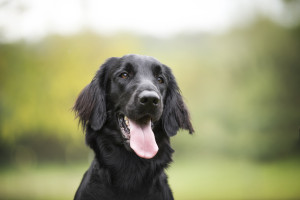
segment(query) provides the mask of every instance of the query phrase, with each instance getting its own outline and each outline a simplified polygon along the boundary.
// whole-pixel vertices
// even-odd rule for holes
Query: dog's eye
[[[161,77],[157,77],[157,81],[161,84],[164,83],[164,79]]]
[[[125,72],[121,74],[120,77],[124,79],[125,79],[129,78],[129,74]]]

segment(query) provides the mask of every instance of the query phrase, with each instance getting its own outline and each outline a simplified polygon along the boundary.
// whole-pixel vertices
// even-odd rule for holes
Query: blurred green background
[[[286,23],[279,22],[265,13],[255,10],[251,20],[237,24],[222,32],[185,31],[166,37],[156,37],[152,35],[128,31],[105,34],[86,27],[70,34],[60,34],[49,31],[46,35],[35,40],[23,38],[12,40],[6,40],[7,28],[0,26],[0,199],[50,199],[72,199],[84,173],[93,157],[93,153],[85,146],[84,136],[71,110],[78,94],[91,80],[99,66],[109,57],[133,53],[151,55],[172,68],[190,111],[195,132],[192,136],[182,131],[170,140],[175,150],[174,162],[167,171],[175,199],[191,200],[204,199],[300,199],[300,142],[299,138],[300,116],[300,1],[280,1],[282,6],[279,17],[287,19]],[[10,1],[0,1],[0,12],[5,10]],[[267,1],[265,7],[272,6],[272,1]]]

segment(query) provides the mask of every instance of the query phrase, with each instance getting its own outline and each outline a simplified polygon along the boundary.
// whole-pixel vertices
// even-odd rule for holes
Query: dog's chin
[[[154,125],[152,117],[148,115],[146,115],[137,119],[133,119],[125,115],[120,113],[117,117],[118,119],[118,123],[123,140],[124,145],[127,150],[130,151],[134,151],[136,154],[138,156],[145,159],[149,159],[153,158],[156,154],[158,150],[158,148],[153,131]]]

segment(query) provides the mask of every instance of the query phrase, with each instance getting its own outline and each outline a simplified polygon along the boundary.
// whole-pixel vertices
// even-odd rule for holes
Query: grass
[[[5,169],[0,172],[0,199],[15,200],[20,199],[24,200],[28,199],[33,200],[41,199],[46,200],[57,200],[72,199],[83,175],[88,166],[89,165],[84,165],[40,165],[36,167],[32,168],[12,169]]]
[[[291,199],[300,199],[300,161],[288,160],[278,162],[264,163],[256,163],[244,161],[230,160],[204,160],[196,163],[176,163],[169,171],[170,182],[176,199],[188,200],[207,199],[227,199],[231,200],[236,199],[255,199],[259,200],[266,199],[280,199],[284,200]]]
[[[190,161],[176,160],[167,171],[169,177],[169,181],[173,191],[176,200],[223,199],[284,199],[300,199],[300,160],[288,160],[266,163],[256,163],[244,161],[215,159],[216,160],[199,160],[187,159]],[[35,167],[21,168],[8,168],[0,170],[0,199],[13,200],[21,199],[24,200],[28,199],[33,200],[41,199],[46,200],[57,200],[72,199],[83,175],[89,164],[71,164],[69,165],[39,165]]]

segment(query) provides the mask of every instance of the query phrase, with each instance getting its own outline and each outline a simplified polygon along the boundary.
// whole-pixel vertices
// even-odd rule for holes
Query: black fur
[[[166,175],[164,171],[172,161],[171,157],[173,150],[170,145],[169,137],[175,135],[179,129],[187,129],[191,133],[194,131],[189,118],[189,114],[180,94],[179,89],[170,69],[155,59],[151,57],[136,55],[127,55],[121,58],[110,58],[103,64],[90,84],[83,89],[79,96],[73,108],[86,133],[86,142],[95,153],[95,158],[87,172],[85,174],[75,196],[75,200],[119,200],[136,200],[158,200],[162,199],[167,200],[173,199],[172,193],[169,187]],[[156,155],[150,159],[145,159],[136,155],[122,136],[118,122],[118,113],[124,114],[140,123],[147,117],[153,120],[153,131],[155,135],[155,139],[159,149]],[[158,99],[153,107],[148,108],[140,103],[140,95],[144,90],[151,91],[157,95]],[[125,71],[128,77],[124,75]]]

